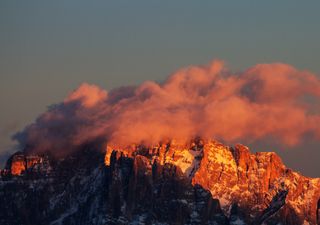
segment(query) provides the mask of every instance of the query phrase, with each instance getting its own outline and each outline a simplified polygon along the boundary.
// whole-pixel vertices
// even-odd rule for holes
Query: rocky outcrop
[[[193,178],[192,183],[200,185],[211,192],[213,197],[219,199],[223,209],[226,214],[234,203],[238,204],[245,214],[253,218],[245,218],[248,220],[257,217],[261,211],[265,210],[272,199],[279,191],[288,190],[288,194],[286,198],[286,203],[276,216],[280,221],[287,216],[290,221],[289,217],[293,214],[288,212],[293,211],[295,215],[295,224],[303,224],[305,221],[311,224],[316,224],[316,210],[317,200],[320,195],[320,179],[315,179],[307,178],[285,167],[279,157],[275,153],[269,152],[259,152],[255,154],[250,154],[247,147],[240,145],[235,146],[235,148],[230,148],[215,142],[210,142],[204,145],[204,156],[201,162],[200,167]]]
[[[239,144],[232,148],[225,146],[220,143],[213,141],[206,141],[198,140],[187,145],[174,142],[154,146],[147,148],[140,146],[135,146],[125,149],[109,146],[107,152],[115,151],[117,156],[123,155],[134,158],[144,156],[151,166],[155,163],[162,165],[171,164],[179,168],[184,177],[188,178],[193,185],[198,185],[210,192],[213,199],[218,199],[224,214],[229,217],[231,216],[232,207],[237,206],[237,211],[242,215],[241,220],[249,224],[260,218],[261,223],[267,219],[266,215],[273,216],[269,221],[277,222],[281,221],[285,224],[317,224],[317,206],[320,195],[320,178],[314,179],[305,177],[285,167],[278,155],[273,152],[258,152],[252,155],[247,147]],[[275,207],[274,199],[281,193],[285,193],[281,207]],[[108,155],[106,155],[106,164],[108,164]]]
[[[139,145],[133,145],[125,148],[114,145],[108,145],[105,152],[98,151],[88,146],[62,160],[49,161],[44,160],[33,165],[18,177],[13,174],[12,179],[0,182],[0,201],[8,204],[0,204],[0,224],[223,224],[272,224],[314,225],[319,224],[320,186],[320,179],[307,178],[285,167],[281,160],[275,153],[265,152],[251,154],[248,148],[242,145],[237,145],[231,148],[214,141],[205,141],[198,139],[187,144],[172,141],[148,147]],[[29,173],[37,173],[41,176],[28,176]]]
[[[6,170],[12,175],[16,175],[14,176],[20,175],[26,171],[27,170],[35,166],[36,165],[40,165],[44,163],[44,158],[40,156],[36,155],[28,155],[22,152],[18,152],[14,154],[8,159],[6,166]]]

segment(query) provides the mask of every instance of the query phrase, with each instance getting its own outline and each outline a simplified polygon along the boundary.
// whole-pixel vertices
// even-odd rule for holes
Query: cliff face
[[[242,220],[248,223],[263,218],[263,213],[270,205],[278,193],[286,193],[283,207],[279,208],[269,221],[278,222],[282,222],[285,224],[317,224],[317,207],[320,196],[320,178],[314,179],[305,177],[285,167],[279,156],[272,152],[260,152],[255,154],[251,154],[246,146],[240,145],[230,148],[219,143],[212,141],[206,142],[198,141],[187,146],[172,142],[171,143],[157,146],[147,149],[136,147],[131,147],[134,149],[119,149],[117,155],[124,155],[128,157],[136,157],[133,153],[148,160],[150,165],[158,164],[162,165],[171,164],[178,168],[182,172],[184,177],[188,178],[193,185],[199,185],[204,189],[209,191],[214,199],[218,199],[224,215],[230,217],[232,207],[236,205]],[[106,164],[108,165],[110,155],[106,154]],[[107,153],[115,149],[115,147],[109,147]]]
[[[233,148],[229,148],[216,143],[209,143],[204,146],[204,155],[199,168],[192,180],[192,183],[200,185],[211,192],[212,196],[219,199],[223,209],[227,213],[233,203],[237,204],[248,220],[261,216],[261,212],[272,202],[272,198],[280,191],[287,191],[288,193],[285,200],[285,204],[272,219],[275,221],[282,221],[286,224],[303,224],[305,221],[316,225],[317,202],[320,197],[320,179],[315,179],[307,178],[286,168],[279,157],[275,153],[269,152],[261,152],[254,154],[250,154],[249,149],[243,145],[238,145]]]
[[[251,154],[247,147],[240,145],[230,148],[213,141],[205,141],[197,140],[187,145],[178,143],[173,141],[151,147],[133,146],[125,148],[109,145],[104,153],[87,148],[59,161],[49,164],[46,160],[39,162],[30,167],[41,167],[41,170],[30,169],[22,176],[5,179],[0,184],[0,201],[7,203],[0,206],[0,224],[298,224],[319,224],[320,202],[320,178],[314,179],[305,177],[286,168],[279,157],[274,153],[266,152]],[[29,171],[42,171],[40,176],[28,176]]]
[[[1,170],[0,173],[1,176],[7,178],[11,176],[22,176],[26,175],[30,177],[31,175],[36,176],[45,176],[50,172],[51,168],[49,165],[49,156],[47,155],[28,155],[22,152],[16,152],[8,159],[6,164],[5,169]]]
[[[8,160],[6,165],[5,172],[15,176],[21,175],[27,170],[30,168],[34,168],[35,165],[40,165],[44,163],[44,158],[40,156],[34,155],[27,155],[22,152],[17,152],[11,156]]]

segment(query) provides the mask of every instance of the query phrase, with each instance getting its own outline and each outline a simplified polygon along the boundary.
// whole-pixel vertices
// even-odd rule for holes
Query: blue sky
[[[0,102],[1,106],[0,121],[0,153],[12,149],[11,135],[32,121],[51,104],[59,102],[73,89],[83,82],[93,83],[107,89],[125,85],[137,84],[147,80],[160,81],[179,68],[192,64],[204,64],[216,58],[225,60],[232,70],[242,70],[258,63],[283,62],[290,64],[300,69],[307,69],[319,74],[320,70],[320,24],[320,1],[245,1],[166,1],[0,1]],[[297,160],[281,152],[290,166],[297,167],[301,166]],[[306,165],[301,170],[313,175],[310,168]],[[319,144],[315,143],[312,148],[318,148]]]

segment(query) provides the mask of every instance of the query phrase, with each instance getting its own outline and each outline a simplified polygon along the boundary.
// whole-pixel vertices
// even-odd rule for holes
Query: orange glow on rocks
[[[26,167],[26,163],[24,157],[20,157],[19,155],[15,156],[14,156],[12,160],[11,169],[10,167],[11,171],[11,174],[14,175],[20,175],[24,170],[25,172]]]
[[[41,163],[43,159],[42,158],[38,156],[26,155],[22,153],[18,152],[19,153],[14,154],[9,161],[8,169],[10,169],[12,175],[20,175],[26,170],[29,168],[30,168],[37,164]]]

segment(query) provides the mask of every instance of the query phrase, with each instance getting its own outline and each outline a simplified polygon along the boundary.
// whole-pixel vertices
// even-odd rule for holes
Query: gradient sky
[[[145,80],[161,81],[177,69],[192,64],[204,64],[215,58],[224,59],[232,70],[242,70],[258,63],[284,62],[301,69],[307,69],[320,75],[320,23],[320,1],[236,1],[232,3],[224,1],[89,1],[10,1],[0,1],[0,102],[1,106],[0,119],[0,155],[12,150],[13,143],[9,140],[11,135],[32,121],[51,104],[59,102],[72,90],[83,82],[93,83],[107,89],[125,85],[138,84]],[[319,176],[320,167],[317,162],[320,157],[319,143],[308,143],[308,146],[298,146],[290,150],[277,150],[287,165],[310,176]],[[259,143],[255,146],[260,150],[271,150],[275,147]]]

